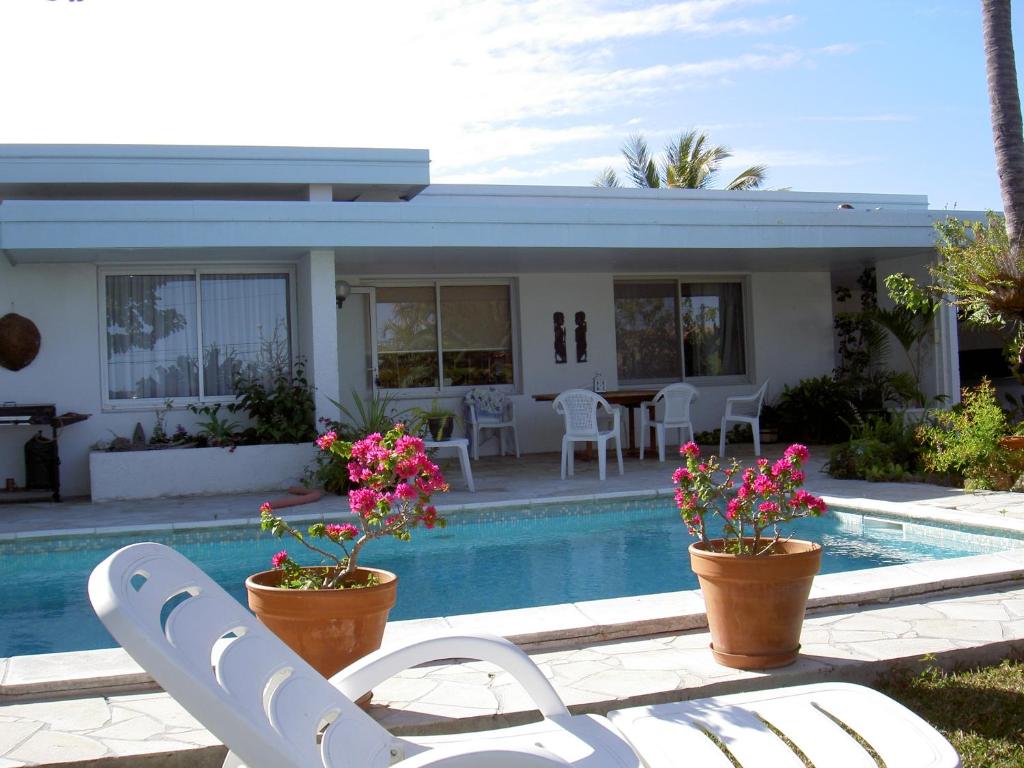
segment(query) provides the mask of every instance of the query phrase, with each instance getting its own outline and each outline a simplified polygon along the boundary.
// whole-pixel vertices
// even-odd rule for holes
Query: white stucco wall
[[[41,333],[40,355],[27,367],[15,372],[0,367],[0,402],[14,401],[19,404],[55,403],[58,413],[69,411],[96,414],[100,413],[100,370],[96,268],[92,265],[50,265],[27,268],[14,268],[0,255],[0,315],[15,311],[33,321]],[[62,490],[67,494],[83,494],[88,488],[88,446],[122,424],[123,420],[94,419],[65,428],[60,436]],[[0,481],[12,476],[20,488],[24,482],[23,444],[35,433],[31,427],[0,427]],[[130,434],[133,421],[120,434]],[[47,437],[51,433],[48,427],[42,430]]]

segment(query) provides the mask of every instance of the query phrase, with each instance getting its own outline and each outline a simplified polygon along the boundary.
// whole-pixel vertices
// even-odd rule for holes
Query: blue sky
[[[655,150],[683,129],[702,128],[736,154],[727,172],[756,162],[769,165],[768,187],[818,191],[928,194],[932,207],[971,210],[1001,207],[994,163],[977,0],[691,0],[680,2],[634,2],[594,0],[415,0],[361,3],[323,0],[3,0],[0,6],[0,65],[5,73],[0,142],[59,142],[422,147],[430,149],[434,182],[588,185],[605,166],[621,167],[619,149],[628,134],[641,131]],[[1017,41],[1024,40],[1019,17],[1014,24]]]

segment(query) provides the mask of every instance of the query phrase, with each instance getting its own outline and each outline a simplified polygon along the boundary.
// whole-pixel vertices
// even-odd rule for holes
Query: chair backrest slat
[[[555,411],[564,417],[566,435],[574,437],[596,435],[599,431],[597,407],[601,406],[610,411],[610,406],[602,396],[592,391],[583,389],[571,389],[561,392],[552,403]]]
[[[684,383],[675,383],[666,386],[655,395],[654,402],[663,404],[664,410],[663,418],[666,423],[686,423],[690,421],[690,409],[692,402],[698,398],[698,390],[692,385]]]

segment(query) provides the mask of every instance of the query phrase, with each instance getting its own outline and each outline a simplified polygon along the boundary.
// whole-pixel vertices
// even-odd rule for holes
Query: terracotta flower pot
[[[999,446],[1007,450],[1018,451],[1024,451],[1024,435],[1012,435],[1004,437],[999,440]]]
[[[262,622],[322,675],[329,677],[356,660],[379,648],[390,609],[395,605],[398,580],[397,575],[388,571],[359,567],[355,572],[357,580],[364,584],[370,574],[377,574],[380,583],[370,587],[335,590],[293,590],[278,587],[284,572],[278,570],[263,571],[246,579],[249,606]]]
[[[741,669],[764,669],[788,665],[796,660],[800,646],[799,642],[807,600],[813,579],[820,569],[821,546],[812,542],[793,540],[778,543],[775,554],[761,556],[729,554],[714,550],[721,547],[721,540],[712,540],[710,551],[700,541],[690,545],[691,567],[698,577],[705,601],[715,660],[724,666]]]

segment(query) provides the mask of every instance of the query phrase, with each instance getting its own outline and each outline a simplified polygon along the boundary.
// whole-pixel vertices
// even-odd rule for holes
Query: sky
[[[429,148],[433,183],[589,185],[606,166],[622,172],[621,147],[630,134],[641,133],[656,152],[681,132],[695,127],[734,153],[721,172],[720,185],[751,163],[768,165],[766,188],[811,191],[927,194],[933,209],[1001,210],[989,117],[978,0],[692,0],[655,2],[614,0],[6,0],[0,0],[0,143],[198,144]],[[1020,15],[1014,21],[1015,38],[1024,41]]]

